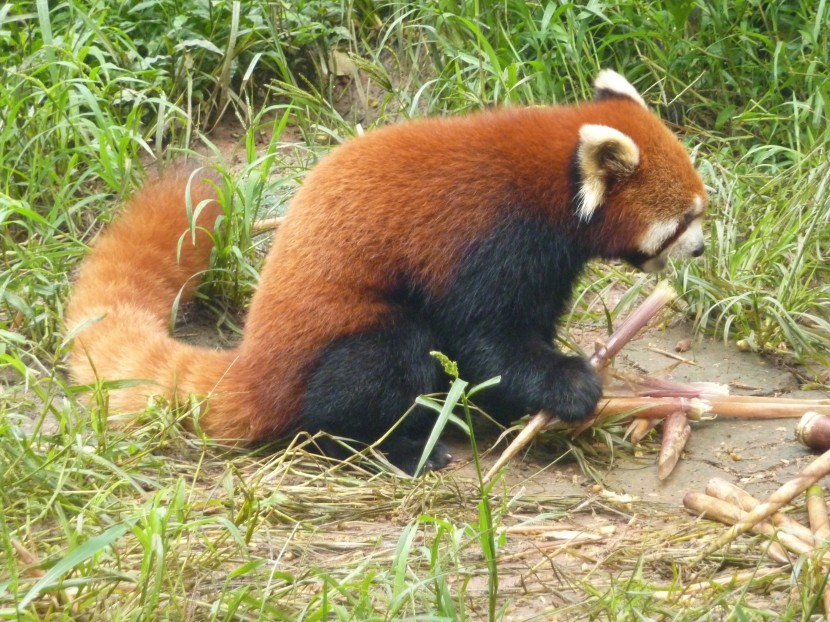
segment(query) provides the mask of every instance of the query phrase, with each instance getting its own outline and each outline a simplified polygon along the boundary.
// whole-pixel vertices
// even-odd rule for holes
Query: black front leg
[[[475,396],[476,402],[490,415],[504,425],[526,414],[545,409],[567,422],[582,421],[593,413],[602,394],[602,383],[598,374],[583,357],[564,355],[541,338],[502,335],[498,337],[490,336],[471,341],[459,358],[461,376],[477,382],[501,375],[501,383]]]
[[[455,281],[443,296],[431,302],[428,309],[448,355],[458,361],[462,377],[474,383],[501,375],[501,384],[476,395],[477,403],[500,422],[507,423],[526,414],[546,408],[568,422],[582,420],[592,413],[601,395],[601,383],[597,374],[583,358],[565,355],[553,347],[554,327],[565,310],[573,288],[589,256],[568,234],[549,222],[521,215],[520,205],[504,210],[513,214],[496,223],[488,234],[471,245],[456,275]]]

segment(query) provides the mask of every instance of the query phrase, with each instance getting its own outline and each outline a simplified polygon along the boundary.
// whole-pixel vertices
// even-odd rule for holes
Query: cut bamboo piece
[[[676,411],[666,418],[663,425],[663,436],[658,461],[658,477],[662,482],[672,473],[680,458],[691,433],[691,429],[686,414],[682,411]]]
[[[830,472],[830,451],[827,451],[816,459],[795,478],[784,484],[771,495],[766,502],[761,503],[711,544],[707,546],[693,560],[699,562],[729,543],[738,536],[748,531],[759,522],[764,520],[776,512],[793,499]]]
[[[627,343],[667,304],[677,295],[674,290],[666,281],[661,281],[654,290],[639,307],[624,320],[617,330],[613,332],[606,343],[598,347],[594,354],[590,357],[589,362],[595,369],[599,370],[608,365],[621,348]],[[490,481],[493,476],[529,443],[547,424],[554,417],[553,413],[543,410],[533,416],[522,431],[501,454],[494,465],[484,477],[484,482]]]
[[[683,499],[684,506],[693,513],[714,520],[731,525],[735,525],[744,519],[747,513],[731,503],[702,493],[688,492]],[[778,531],[769,523],[764,520],[753,525],[748,531],[769,537],[773,540],[766,550],[767,555],[777,562],[786,564],[790,563],[790,559],[784,549],[790,550],[798,555],[809,554],[814,550],[810,546],[798,538],[782,531]]]
[[[830,449],[830,417],[824,416],[812,410],[805,412],[797,425],[795,432],[796,439],[806,446],[814,449],[825,450]]]
[[[706,494],[731,503],[746,512],[751,511],[760,504],[759,500],[741,488],[721,478],[712,478],[708,483],[705,490]],[[780,512],[775,512],[770,518],[773,524],[779,529],[800,538],[809,545],[814,547],[819,543],[811,530],[797,521]]]

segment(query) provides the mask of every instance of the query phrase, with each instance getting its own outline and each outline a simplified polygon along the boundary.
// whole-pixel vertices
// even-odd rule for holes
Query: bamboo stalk
[[[795,403],[780,401],[776,398],[763,398],[763,401],[739,401],[739,396],[703,395],[699,398],[671,397],[647,397],[627,396],[606,397],[598,403],[596,420],[602,420],[615,415],[628,414],[637,418],[664,418],[676,410],[684,410],[691,419],[699,419],[702,414],[711,413],[726,418],[764,419],[801,418],[807,409],[814,411],[825,409],[830,416],[830,405]],[[573,434],[577,434],[584,430],[582,425]]]
[[[754,509],[702,551],[694,558],[694,562],[699,562],[709,555],[731,542],[735,538],[753,528],[758,522],[763,521],[830,472],[830,449],[811,463],[795,478],[787,482],[777,489],[766,501],[761,503]]]
[[[596,420],[602,420],[614,416],[627,414],[634,418],[657,419],[663,419],[675,412],[680,411],[684,412],[690,420],[699,420],[703,414],[710,412],[711,408],[708,402],[697,398],[673,397],[652,398],[648,397],[635,397],[614,397],[601,400],[598,405]],[[582,431],[581,426],[572,433],[577,436]]]
[[[738,395],[721,395],[714,397],[717,401],[722,403],[733,402],[762,405],[773,403],[776,404],[799,404],[807,408],[814,406],[830,406],[830,400],[826,399],[813,399],[782,397],[756,396]],[[704,394],[708,398],[713,396]]]
[[[627,343],[667,304],[676,296],[674,289],[666,281],[661,281],[654,290],[638,308],[627,317],[608,339],[607,343],[598,347],[594,354],[590,357],[589,362],[595,369],[599,370],[608,365],[621,348]],[[484,482],[489,482],[494,475],[528,444],[554,417],[553,413],[543,410],[533,416],[522,431],[501,454],[493,466],[484,477]],[[596,417],[590,417],[591,423]]]
[[[731,503],[746,512],[752,511],[761,502],[740,487],[720,478],[713,478],[708,482],[705,492],[709,495]],[[814,547],[819,543],[811,530],[797,521],[780,512],[776,512],[770,516],[772,522],[777,528],[792,534],[801,539],[810,546]]]
[[[775,398],[766,398],[766,402],[731,399],[724,400],[717,396],[705,396],[706,400],[712,405],[712,412],[722,417],[762,419],[801,418],[808,409],[824,415],[830,415],[830,405],[793,403],[785,401],[779,401]]]
[[[658,461],[658,480],[663,481],[672,473],[678,462],[691,433],[691,429],[686,414],[682,411],[676,411],[667,417],[663,425],[663,436]]]

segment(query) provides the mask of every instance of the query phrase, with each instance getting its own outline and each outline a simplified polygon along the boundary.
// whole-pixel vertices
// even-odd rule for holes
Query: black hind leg
[[[311,374],[304,399],[301,426],[312,433],[320,431],[366,444],[374,443],[388,432],[414,403],[416,396],[446,389],[447,381],[438,363],[429,353],[437,344],[430,327],[419,318],[401,314],[393,323],[383,328],[353,335],[338,340],[324,350]],[[381,446],[389,461],[409,474],[414,473],[435,420],[436,412],[416,405]],[[425,469],[439,469],[447,465],[451,457],[445,446],[437,443],[426,464]]]

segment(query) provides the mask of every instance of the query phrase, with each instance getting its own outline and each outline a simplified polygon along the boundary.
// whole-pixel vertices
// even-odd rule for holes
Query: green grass
[[[301,447],[262,456],[232,452],[181,432],[174,413],[159,405],[139,430],[124,432],[105,429],[106,401],[91,409],[78,405],[61,369],[65,346],[61,320],[72,274],[94,234],[157,161],[206,152],[224,177],[226,218],[202,297],[219,329],[233,339],[269,239],[251,231],[253,219],[281,211],[309,167],[332,146],[369,127],[423,114],[456,114],[490,105],[570,102],[589,97],[593,78],[601,66],[621,70],[689,145],[711,193],[706,257],[671,273],[698,327],[762,352],[788,353],[814,366],[830,359],[830,2],[699,1],[555,3],[367,0],[231,1],[163,0],[129,3],[108,0],[0,3],[0,561],[0,619],[286,619],[500,619],[544,598],[573,619],[660,617],[701,619],[712,610],[729,619],[805,619],[820,608],[814,597],[824,577],[813,567],[721,590],[681,610],[654,595],[691,572],[666,560],[683,555],[689,528],[646,530],[642,543],[602,554],[590,574],[575,566],[497,565],[499,557],[540,543],[497,532],[505,524],[588,515],[600,506],[524,492],[438,474],[414,481],[308,458]],[[651,280],[616,267],[596,266],[578,294],[574,323],[606,323],[602,297],[621,283],[630,288],[627,306]],[[725,563],[743,567],[762,562],[758,547]],[[238,149],[232,157],[220,130],[233,132]],[[714,566],[696,570],[698,581],[719,571]],[[510,586],[521,574],[526,591]]]

